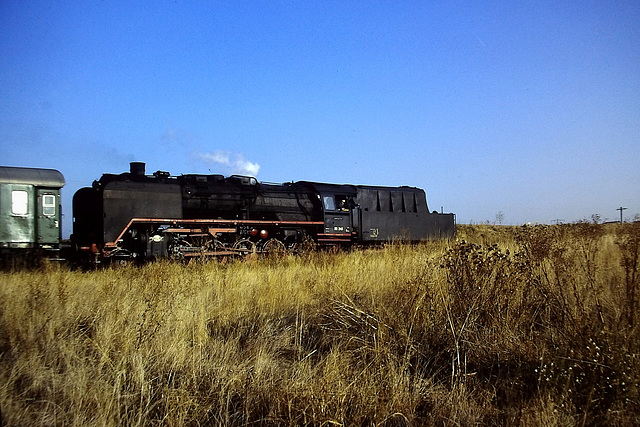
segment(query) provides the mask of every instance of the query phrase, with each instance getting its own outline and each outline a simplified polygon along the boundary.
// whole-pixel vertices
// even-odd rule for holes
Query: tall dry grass
[[[0,403],[4,425],[230,425],[261,424],[310,425],[445,425],[496,424],[545,425],[599,424],[632,425],[640,423],[640,330],[638,309],[639,225],[584,225],[515,227],[461,226],[457,242],[431,242],[420,246],[391,245],[383,249],[335,253],[314,253],[301,256],[230,263],[198,262],[187,265],[166,262],[83,273],[56,267],[0,275]]]

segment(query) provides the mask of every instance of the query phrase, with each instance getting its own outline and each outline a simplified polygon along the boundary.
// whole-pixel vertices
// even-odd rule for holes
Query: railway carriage
[[[40,255],[44,253],[48,256],[57,258],[60,249],[61,235],[61,211],[60,190],[65,184],[64,177],[58,170],[46,169],[0,166],[0,248],[3,258],[11,255],[30,254]]]

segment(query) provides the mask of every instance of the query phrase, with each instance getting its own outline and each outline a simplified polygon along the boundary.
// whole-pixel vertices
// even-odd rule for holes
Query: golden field
[[[640,425],[640,224],[577,224],[550,226],[459,226],[457,240],[410,245],[390,244],[381,249],[337,253],[321,252],[240,262],[157,263],[85,272],[48,265],[38,270],[0,273],[0,405],[4,426],[47,425],[170,425],[399,425]]]

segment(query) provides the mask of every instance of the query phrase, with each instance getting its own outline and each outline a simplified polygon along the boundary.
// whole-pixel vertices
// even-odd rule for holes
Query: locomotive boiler
[[[306,243],[322,246],[345,246],[377,244],[395,240],[413,242],[421,240],[452,237],[455,232],[455,215],[450,213],[429,212],[424,190],[413,187],[392,187],[332,184],[302,181],[279,184],[260,183],[254,177],[189,174],[174,176],[161,170],[147,176],[144,163],[133,162],[128,173],[105,174],[90,187],[78,190],[73,198],[73,229],[72,240],[77,249],[95,261],[212,256],[227,256],[297,250]]]

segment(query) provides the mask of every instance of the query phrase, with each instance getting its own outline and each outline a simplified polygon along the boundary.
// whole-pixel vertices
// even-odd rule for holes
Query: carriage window
[[[332,196],[324,196],[323,199],[324,207],[325,211],[334,211],[336,210],[335,201],[334,197]]]
[[[26,215],[28,212],[28,195],[27,191],[17,190],[12,191],[12,214],[17,215]]]
[[[42,203],[43,213],[46,216],[54,216],[55,214],[55,196],[53,195],[43,195],[42,199]]]

